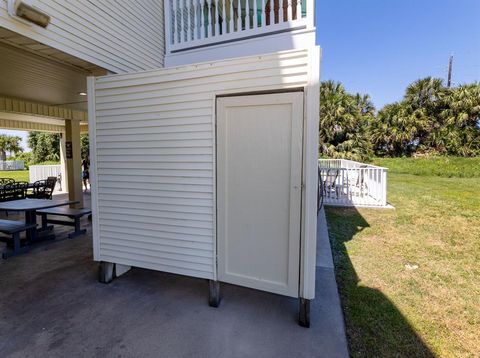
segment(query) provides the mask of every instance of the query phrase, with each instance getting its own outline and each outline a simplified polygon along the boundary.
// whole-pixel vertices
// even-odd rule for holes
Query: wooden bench
[[[20,233],[29,229],[36,227],[36,224],[28,224],[28,225],[21,221],[8,220],[0,219],[0,232],[4,234],[10,235],[10,237],[0,237],[0,241],[3,241],[7,243],[7,249],[2,252],[2,258],[5,259],[12,256],[28,251],[28,246],[21,246]]]
[[[42,225],[41,230],[47,230],[50,228],[47,224],[54,224],[61,225],[72,226],[76,229],[68,235],[69,238],[73,238],[77,236],[82,235],[86,233],[86,229],[80,229],[80,219],[85,215],[90,215],[92,210],[87,208],[81,209],[74,209],[67,207],[53,207],[53,208],[38,210],[36,214],[41,215],[42,219]],[[62,216],[67,217],[74,220],[72,221],[53,219],[48,219],[48,215]]]

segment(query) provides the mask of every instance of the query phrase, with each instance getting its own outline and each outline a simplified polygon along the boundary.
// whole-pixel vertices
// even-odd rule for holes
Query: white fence
[[[304,28],[307,24],[306,18],[307,14],[306,0],[168,0],[165,12],[167,31],[166,35],[169,40],[170,52],[193,47],[203,47],[218,42],[227,42],[246,37],[250,38],[267,34],[273,32],[280,32],[289,29],[295,29]]]
[[[20,170],[24,170],[24,161],[0,161],[0,171],[5,171]]]
[[[325,205],[348,206],[382,207],[387,207],[387,168],[380,167],[376,166],[343,159],[321,159],[318,161],[319,167],[319,189],[323,196],[323,201]]]
[[[33,165],[29,167],[29,182],[32,183],[39,180],[44,180],[50,177],[56,177],[58,178],[61,173],[61,165]],[[56,190],[61,190],[61,180],[58,180],[56,186]]]

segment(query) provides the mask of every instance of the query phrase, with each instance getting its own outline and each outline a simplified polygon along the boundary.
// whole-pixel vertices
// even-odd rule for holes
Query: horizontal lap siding
[[[163,67],[164,49],[164,30],[163,1],[150,0],[130,1],[100,0],[36,0],[33,4],[51,17],[51,21],[46,29],[35,26],[28,26],[10,17],[7,12],[7,5],[5,0],[0,0],[0,26],[19,33],[54,48],[116,73],[129,72]]]
[[[96,78],[95,89],[95,162],[98,214],[98,232],[93,234],[99,251],[96,259],[204,278],[215,278],[215,169],[214,165],[215,139],[214,120],[216,95],[222,94],[304,87],[307,82],[307,50],[285,53],[145,72]]]

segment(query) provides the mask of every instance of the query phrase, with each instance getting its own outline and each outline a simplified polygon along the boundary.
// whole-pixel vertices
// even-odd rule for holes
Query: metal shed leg
[[[302,298],[300,298],[299,301],[299,325],[303,327],[309,328],[310,326],[310,300]]]
[[[101,261],[99,265],[99,282],[108,284],[112,281],[115,275],[115,264],[113,263]]]
[[[218,307],[220,303],[220,288],[219,281],[209,280],[209,305],[212,307]]]

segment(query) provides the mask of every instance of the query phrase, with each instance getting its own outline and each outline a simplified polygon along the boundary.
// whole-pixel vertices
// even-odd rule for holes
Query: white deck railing
[[[321,159],[318,161],[319,167],[319,189],[323,195],[323,201],[325,205],[348,206],[387,207],[387,168],[380,167],[344,159]]]
[[[165,10],[167,46],[170,52],[174,52],[185,49],[202,47],[221,42],[229,42],[244,38],[250,38],[287,30],[306,28],[307,22],[307,0],[167,0]]]
[[[5,171],[20,170],[24,170],[24,161],[22,160],[20,161],[0,161],[0,171]]]

